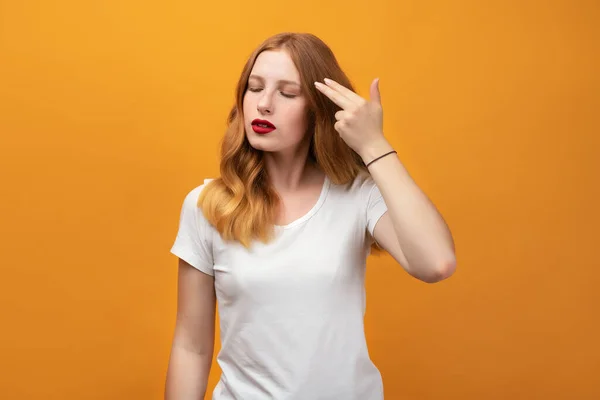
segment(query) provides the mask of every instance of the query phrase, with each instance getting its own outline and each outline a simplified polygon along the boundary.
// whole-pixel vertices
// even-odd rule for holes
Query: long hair
[[[262,151],[253,148],[246,137],[243,112],[243,101],[251,71],[257,58],[262,52],[272,50],[286,50],[300,74],[302,92],[307,100],[308,128],[313,130],[308,156],[328,177],[334,184],[345,184],[351,182],[360,173],[368,173],[359,155],[344,142],[334,128],[335,114],[340,108],[315,88],[313,83],[328,77],[354,91],[350,81],[339,65],[331,49],[320,39],[314,35],[306,33],[281,33],[267,39],[251,54],[242,71],[236,90],[236,101],[228,116],[227,129],[221,145],[220,177],[209,182],[202,191],[198,203],[205,217],[215,228],[224,240],[235,240],[247,248],[253,239],[267,243],[273,237],[275,221],[280,200],[276,192],[270,184],[264,164]]]

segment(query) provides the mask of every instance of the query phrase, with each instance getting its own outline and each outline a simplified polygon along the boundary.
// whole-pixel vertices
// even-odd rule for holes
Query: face
[[[308,127],[307,108],[307,101],[301,90],[299,74],[293,62],[286,51],[265,51],[258,56],[251,72],[243,102],[244,123],[247,137],[251,146],[256,149],[268,152],[294,152],[306,144],[307,140],[306,132]]]

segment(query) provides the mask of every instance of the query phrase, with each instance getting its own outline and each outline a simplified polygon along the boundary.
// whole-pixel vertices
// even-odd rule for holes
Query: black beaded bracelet
[[[367,164],[366,165],[367,168],[373,163],[378,160],[384,157],[393,153],[396,153],[397,155],[397,151],[393,150],[380,156],[371,161]]]

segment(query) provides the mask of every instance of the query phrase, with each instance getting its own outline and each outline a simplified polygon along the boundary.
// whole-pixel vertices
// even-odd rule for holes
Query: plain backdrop
[[[598,245],[600,65],[598,58],[600,7],[597,1],[438,1],[218,1],[0,1],[0,317],[0,397],[4,399],[161,399],[175,320],[177,259],[168,252],[176,234],[181,204],[188,191],[219,173],[219,144],[244,60],[264,38],[282,31],[313,32],[329,44],[360,94],[367,97],[370,81],[380,76],[386,135],[412,175],[443,213],[456,239],[458,270],[451,279],[431,286],[408,276],[387,255],[368,259],[366,329],[371,356],[382,372],[387,400],[600,399],[599,255]],[[215,363],[210,378],[211,390],[221,373]]]

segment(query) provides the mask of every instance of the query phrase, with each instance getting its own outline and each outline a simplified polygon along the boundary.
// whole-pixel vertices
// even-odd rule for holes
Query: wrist
[[[372,143],[364,148],[359,154],[365,164],[367,164],[378,157],[384,154],[394,150],[393,146],[385,139]]]

